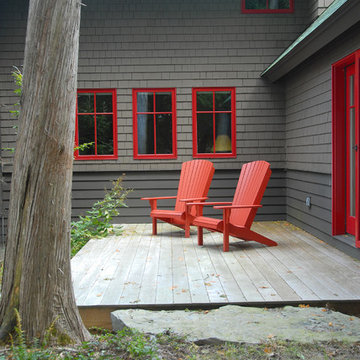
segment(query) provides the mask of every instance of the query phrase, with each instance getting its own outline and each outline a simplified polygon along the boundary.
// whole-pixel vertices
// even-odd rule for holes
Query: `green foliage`
[[[11,73],[12,78],[13,77],[15,84],[15,88],[14,93],[20,97],[22,92],[22,87],[23,75],[21,70],[15,66],[14,67],[15,70]],[[20,103],[18,102],[14,104],[15,110],[11,110],[10,113],[16,118],[20,117],[19,116],[20,110],[19,112]]]
[[[157,344],[155,338],[151,338],[136,330],[128,328],[124,328],[123,330],[116,332],[116,334],[107,334],[104,336],[100,337],[100,341],[105,341],[109,344],[113,345],[115,349],[124,351],[128,353],[132,358],[137,359],[160,359],[157,355]]]
[[[16,321],[17,325],[14,327],[15,333],[15,338],[11,338],[10,355],[9,353],[6,359],[23,360],[51,359],[56,359],[56,357],[48,351],[44,349],[39,352],[39,347],[37,342],[35,342],[29,346],[27,345],[24,333],[22,329],[21,320],[19,313],[17,309],[15,309]],[[0,359],[4,359],[6,357],[1,356]]]
[[[98,238],[105,237],[111,233],[119,233],[120,229],[115,229],[111,223],[111,221],[114,217],[119,215],[119,208],[126,207],[125,201],[128,194],[133,190],[124,188],[122,184],[123,178],[121,176],[113,182],[113,188],[109,191],[105,190],[105,195],[103,200],[97,202],[93,205],[91,210],[87,211],[85,216],[80,216],[78,221],[72,222],[71,231],[71,239],[72,255],[74,255],[92,238]]]
[[[78,150],[80,151],[80,152],[85,150],[93,146],[94,144],[94,142],[90,142],[88,143],[84,143],[74,147],[74,152]]]

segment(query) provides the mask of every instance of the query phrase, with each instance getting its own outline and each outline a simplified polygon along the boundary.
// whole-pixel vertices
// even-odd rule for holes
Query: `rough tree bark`
[[[70,227],[72,171],[74,136],[74,126],[80,18],[81,0],[30,0],[25,52],[23,86],[21,102],[20,124],[12,177],[8,230],[0,310],[0,338],[4,339],[13,329],[15,324],[15,314],[14,309],[18,309],[21,319],[22,327],[28,339],[42,338],[51,324],[55,323],[56,333],[62,340],[75,341],[89,340],[90,336],[83,324],[76,306],[71,280],[70,261]]]

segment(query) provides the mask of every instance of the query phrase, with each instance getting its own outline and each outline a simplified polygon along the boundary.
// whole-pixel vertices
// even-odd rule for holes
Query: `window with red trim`
[[[174,88],[169,88],[165,89],[133,89],[133,132],[134,154],[134,159],[165,159],[176,158],[177,154],[176,141],[176,93]]]
[[[117,122],[116,99],[116,89],[104,89],[88,90],[77,90],[76,119],[75,148],[81,146],[75,153],[75,159],[80,160],[117,159]]]
[[[294,8],[294,0],[242,0],[242,12],[245,13],[289,13],[293,12]]]
[[[235,110],[235,88],[193,88],[193,156],[197,158],[213,158],[236,157],[236,140],[235,121],[236,117]]]

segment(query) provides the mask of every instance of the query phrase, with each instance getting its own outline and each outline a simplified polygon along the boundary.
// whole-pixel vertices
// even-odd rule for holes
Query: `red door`
[[[356,155],[358,144],[359,143],[356,128],[357,128],[355,120],[356,116],[355,97],[355,68],[354,63],[346,67],[345,75],[346,87],[346,106],[345,110],[346,122],[346,177],[346,232],[355,236],[356,196]]]

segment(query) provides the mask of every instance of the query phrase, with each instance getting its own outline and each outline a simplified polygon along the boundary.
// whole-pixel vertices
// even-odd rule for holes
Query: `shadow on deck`
[[[72,260],[73,281],[76,300],[86,325],[110,327],[109,313],[115,309],[135,307],[152,309],[209,308],[230,304],[253,306],[277,306],[305,304],[324,306],[330,304],[349,312],[356,312],[360,302],[360,262],[352,258],[287,222],[258,222],[253,224],[254,230],[278,242],[278,247],[266,247],[260,244],[231,239],[229,253],[222,252],[222,234],[208,232],[204,232],[204,247],[198,247],[195,228],[188,240],[183,237],[183,231],[167,224],[159,224],[158,236],[151,236],[151,224],[125,224],[123,235],[91,240]]]

